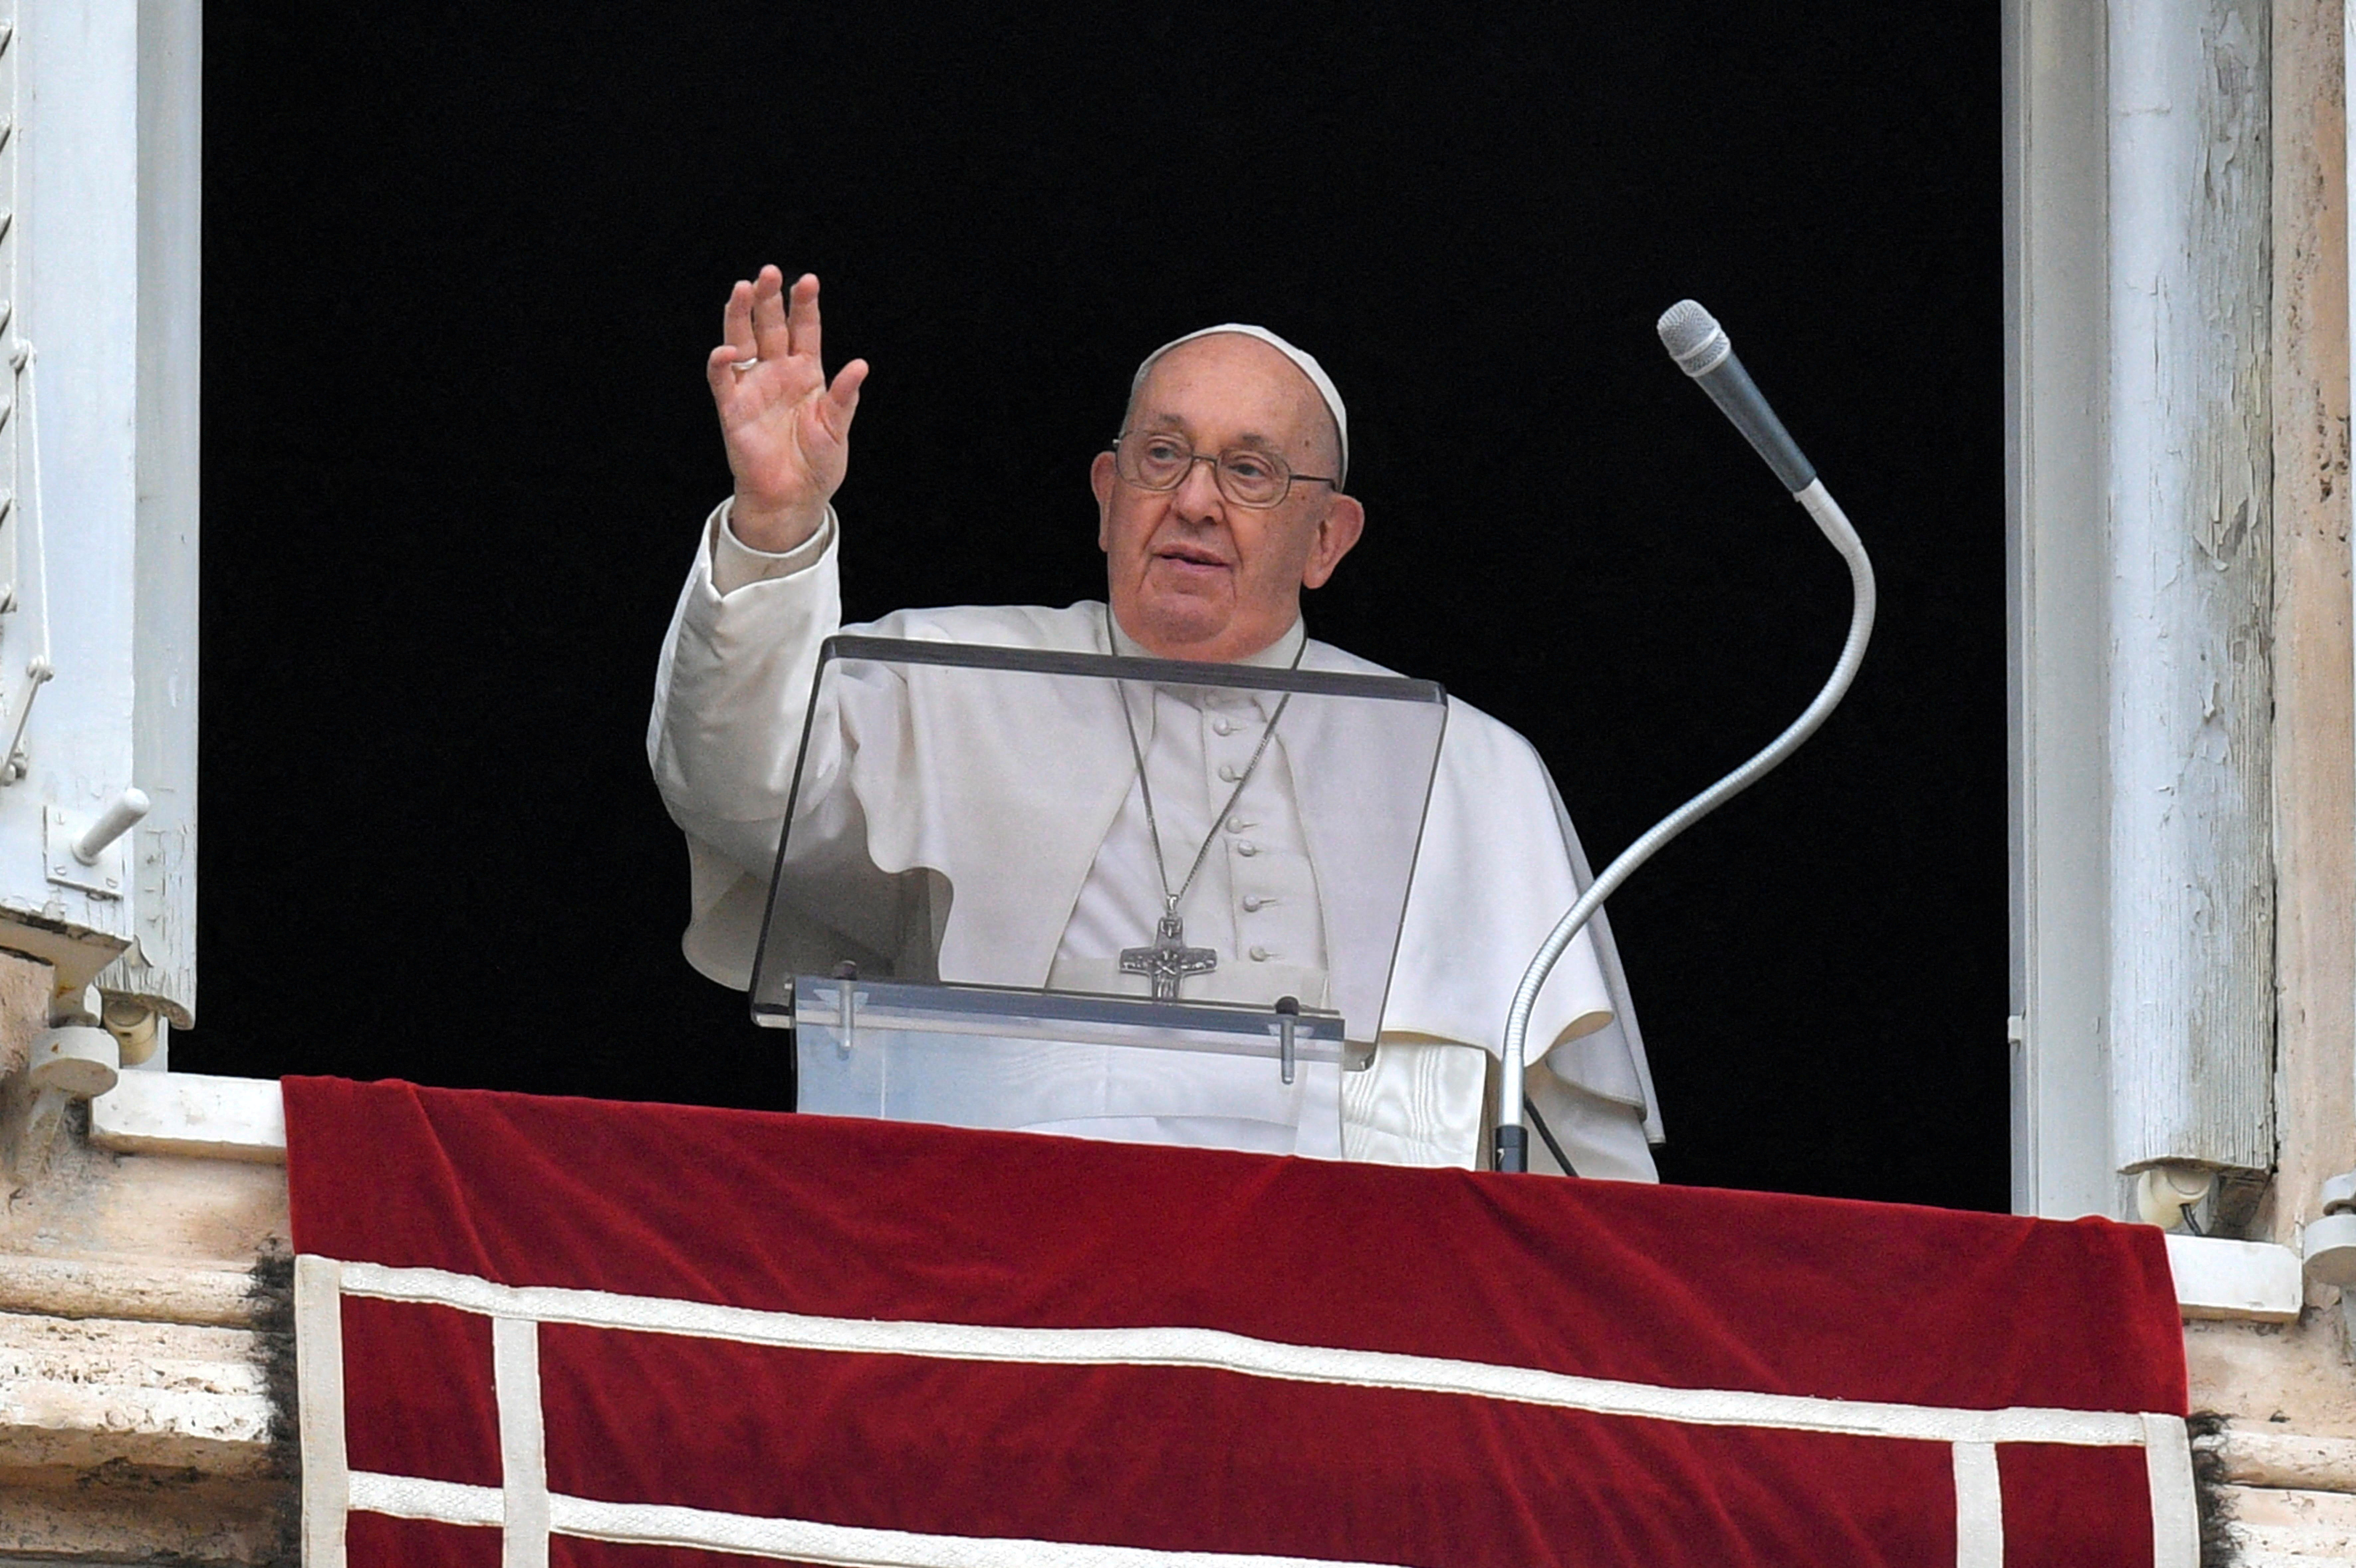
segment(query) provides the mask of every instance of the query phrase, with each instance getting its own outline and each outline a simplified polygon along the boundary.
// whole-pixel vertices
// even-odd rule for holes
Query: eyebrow
[[[1250,447],[1281,457],[1284,449],[1281,443],[1272,438],[1256,432],[1244,432],[1227,445],[1229,450],[1238,447]],[[1138,428],[1151,428],[1181,432],[1192,436],[1192,427],[1185,420],[1174,414],[1165,412],[1148,415]]]

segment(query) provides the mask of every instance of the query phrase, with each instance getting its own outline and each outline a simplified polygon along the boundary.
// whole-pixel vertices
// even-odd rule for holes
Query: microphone
[[[1514,996],[1502,1044],[1499,1107],[1493,1147],[1494,1169],[1511,1172],[1527,1171],[1526,1113],[1536,1111],[1526,1099],[1527,1035],[1540,990],[1561,955],[1607,898],[1666,843],[1780,764],[1820,726],[1847,692],[1863,659],[1875,615],[1876,592],[1870,560],[1847,519],[1734,356],[1723,329],[1702,306],[1688,298],[1669,308],[1656,325],[1665,347],[1710,396],[1776,473],[1849,568],[1853,609],[1848,632],[1830,677],[1804,712],[1763,749],[1649,829],[1597,876],[1552,930],[1530,962]]]
[[[1719,324],[1697,301],[1685,298],[1661,315],[1655,326],[1664,345],[1681,368],[1698,383],[1786,485],[1796,496],[1815,479],[1815,472],[1731,349],[1730,342]]]

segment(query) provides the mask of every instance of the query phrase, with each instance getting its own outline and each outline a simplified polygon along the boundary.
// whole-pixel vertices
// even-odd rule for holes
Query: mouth
[[[1153,559],[1174,567],[1187,574],[1226,570],[1229,563],[1215,551],[1205,547],[1182,541],[1174,541],[1158,548],[1153,553]]]

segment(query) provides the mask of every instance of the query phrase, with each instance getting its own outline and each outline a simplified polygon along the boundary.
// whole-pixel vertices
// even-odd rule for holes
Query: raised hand
[[[731,523],[738,539],[756,549],[782,552],[806,541],[819,528],[847,468],[847,437],[869,365],[859,359],[843,366],[830,387],[822,366],[819,279],[805,273],[787,294],[779,270],[765,265],[755,281],[734,285],[723,313],[724,341],[709,355],[706,367],[735,485]]]

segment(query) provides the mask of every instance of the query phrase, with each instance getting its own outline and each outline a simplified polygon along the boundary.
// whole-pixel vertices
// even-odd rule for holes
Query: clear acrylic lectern
[[[1338,1157],[1342,1075],[1371,1061],[1446,717],[1438,686],[1386,675],[1183,663],[886,638],[836,636],[824,645],[813,685],[750,996],[756,1021],[794,1030],[798,1107],[801,1111]]]

